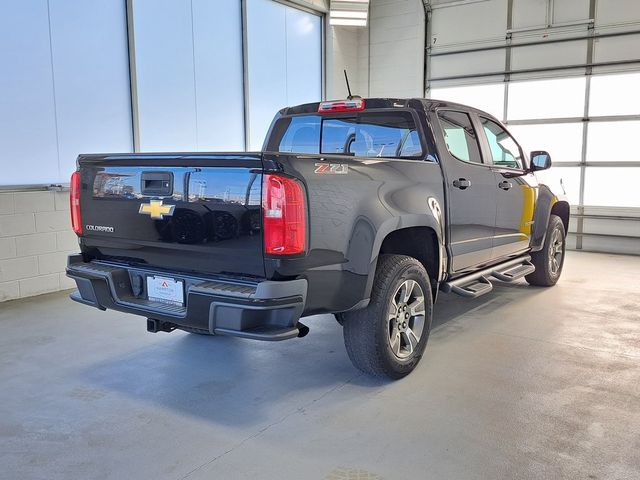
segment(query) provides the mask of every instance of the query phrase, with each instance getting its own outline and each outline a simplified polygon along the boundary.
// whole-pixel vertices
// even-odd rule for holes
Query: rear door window
[[[418,158],[424,154],[417,128],[411,112],[366,112],[350,116],[330,117],[315,115],[305,115],[281,118],[277,121],[268,145],[268,150],[281,152],[323,154],[340,154],[361,157],[406,158]]]
[[[438,114],[444,137],[445,143],[449,152],[457,159],[469,162],[482,163],[482,158],[480,154],[478,139],[470,117],[467,113],[452,111],[444,111],[440,110]]]

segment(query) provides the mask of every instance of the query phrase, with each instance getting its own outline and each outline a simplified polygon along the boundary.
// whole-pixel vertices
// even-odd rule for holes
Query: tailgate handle
[[[144,195],[169,196],[173,194],[173,172],[142,172],[141,179],[141,193]]]

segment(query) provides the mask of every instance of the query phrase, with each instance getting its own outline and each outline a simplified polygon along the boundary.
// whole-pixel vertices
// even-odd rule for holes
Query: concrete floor
[[[7,479],[254,479],[409,479],[533,478],[640,479],[640,258],[570,252],[560,284],[548,290],[521,285],[497,287],[493,293],[475,300],[443,295],[436,306],[435,324],[423,362],[410,377],[395,383],[369,379],[353,369],[344,350],[340,328],[330,315],[308,318],[311,332],[306,338],[273,344],[221,337],[203,337],[181,333],[147,334],[144,319],[113,312],[102,312],[70,302],[63,293],[0,304],[0,478]]]

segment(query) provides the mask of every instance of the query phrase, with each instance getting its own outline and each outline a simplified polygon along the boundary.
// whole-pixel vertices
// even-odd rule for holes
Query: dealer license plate
[[[168,303],[176,305],[184,305],[184,294],[183,281],[165,277],[157,276],[147,276],[147,285],[148,299],[152,301],[156,301]]]

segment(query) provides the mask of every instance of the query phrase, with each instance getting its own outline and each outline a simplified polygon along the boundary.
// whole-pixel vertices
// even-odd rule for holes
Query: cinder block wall
[[[67,254],[78,252],[77,238],[71,229],[69,209],[69,192],[34,191],[32,192],[0,192],[0,302],[74,287],[74,283],[64,275]]]

